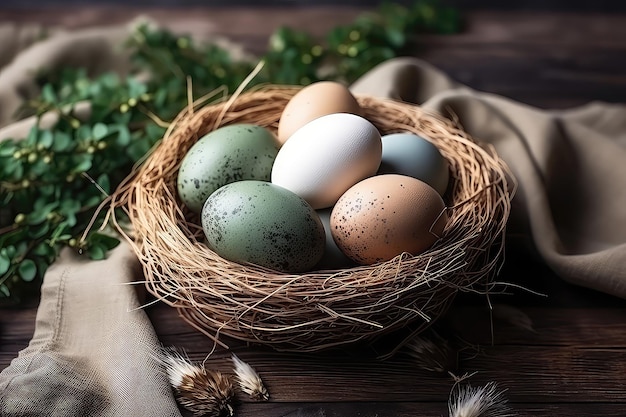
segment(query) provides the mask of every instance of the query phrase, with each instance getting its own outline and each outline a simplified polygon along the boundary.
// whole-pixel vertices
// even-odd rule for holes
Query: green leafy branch
[[[36,290],[47,269],[57,259],[63,247],[69,247],[96,260],[101,259],[120,242],[113,234],[107,233],[105,211],[97,211],[109,195],[164,134],[167,124],[188,103],[188,79],[192,79],[192,97],[201,97],[213,91],[233,92],[253,69],[256,63],[234,59],[228,51],[215,45],[197,45],[190,36],[179,36],[164,30],[141,25],[131,34],[126,46],[130,49],[134,70],[127,78],[108,72],[92,79],[82,69],[68,68],[56,73],[41,74],[41,94],[26,105],[21,114],[43,115],[53,113],[59,118],[52,128],[44,128],[37,122],[25,139],[0,141],[0,298],[19,301],[29,289]],[[459,18],[453,10],[442,7],[434,0],[419,0],[409,7],[391,3],[383,5],[377,12],[365,14],[350,24],[332,29],[325,39],[316,39],[306,33],[286,27],[278,28],[269,39],[263,70],[251,83],[306,84],[324,79],[331,79],[351,82],[378,63],[406,52],[417,34],[427,32],[449,33],[458,30]],[[80,110],[81,103],[89,103],[89,111]]]

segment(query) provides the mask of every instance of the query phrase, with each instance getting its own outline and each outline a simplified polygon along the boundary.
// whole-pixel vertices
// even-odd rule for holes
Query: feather
[[[452,394],[449,401],[449,417],[513,417],[514,415],[509,407],[502,391],[498,391],[496,383],[491,382],[481,387],[473,387],[469,385],[458,389],[458,392]]]
[[[263,382],[257,372],[247,363],[238,358],[234,353],[232,359],[235,373],[237,377],[241,391],[247,394],[252,398],[259,401],[265,401],[269,400],[269,394]]]
[[[207,369],[203,366],[195,365],[185,356],[173,349],[163,349],[161,361],[164,364],[169,381],[173,388],[176,398],[180,405],[192,412],[195,417],[205,416],[214,417],[226,416],[231,417],[234,413],[232,405],[235,393],[233,384],[229,377],[219,371]]]

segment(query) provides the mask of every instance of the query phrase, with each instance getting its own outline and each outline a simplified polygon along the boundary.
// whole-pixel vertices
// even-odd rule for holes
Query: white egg
[[[276,156],[271,173],[271,182],[288,189],[302,197],[315,209],[331,207],[345,191],[361,180],[376,174],[381,161],[382,149],[381,135],[373,124],[361,116],[345,113],[336,113],[317,118],[301,127],[283,145]]]

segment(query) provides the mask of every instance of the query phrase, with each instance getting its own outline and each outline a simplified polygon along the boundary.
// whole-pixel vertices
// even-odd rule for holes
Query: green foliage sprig
[[[269,49],[265,56],[267,78],[281,84],[305,84],[326,79],[331,79],[350,83],[378,64],[388,59],[411,52],[420,33],[455,33],[460,29],[461,19],[456,9],[444,6],[437,0],[418,0],[407,6],[390,2],[382,4],[378,10],[358,16],[352,23],[336,27],[327,33],[324,39],[316,39],[307,33],[287,27],[279,28],[270,38]]]
[[[57,257],[62,246],[70,246],[94,259],[102,259],[109,250],[119,243],[117,239],[96,230],[83,239],[82,233],[90,222],[96,209],[119,182],[129,173],[133,163],[141,158],[165,131],[155,123],[148,123],[148,118],[141,110],[151,99],[147,86],[133,78],[121,79],[114,74],[106,74],[96,79],[89,79],[81,70],[65,72],[60,78],[59,88],[49,84],[44,85],[40,98],[28,104],[40,115],[52,112],[58,116],[58,121],[52,129],[43,129],[35,125],[24,140],[9,140],[0,142],[2,217],[0,223],[0,293],[7,298],[20,283],[41,279],[47,268]],[[76,111],[76,104],[88,101],[91,105],[91,117],[83,118]],[[102,223],[103,213],[96,220],[97,227]]]
[[[52,113],[59,118],[53,127],[46,129],[37,122],[25,139],[0,141],[0,299],[19,301],[27,289],[36,289],[47,269],[57,258],[62,248],[70,247],[92,259],[103,259],[119,242],[115,235],[106,233],[106,211],[97,211],[109,195],[164,134],[167,124],[187,103],[189,80],[196,98],[217,90],[233,92],[256,65],[252,62],[235,60],[228,51],[213,45],[196,45],[190,36],[179,36],[162,29],[139,26],[126,43],[136,70],[124,78],[111,72],[90,78],[82,69],[70,68],[41,77],[41,94],[21,110],[39,117]],[[351,82],[378,63],[406,52],[416,34],[426,32],[452,32],[458,29],[459,18],[453,10],[442,7],[434,0],[419,0],[410,7],[390,3],[384,5],[375,13],[365,14],[350,24],[333,29],[325,39],[315,39],[306,33],[286,27],[278,28],[270,38],[263,69],[251,83],[306,84],[324,79],[331,79]],[[90,112],[82,112],[78,109],[83,102],[90,103]]]

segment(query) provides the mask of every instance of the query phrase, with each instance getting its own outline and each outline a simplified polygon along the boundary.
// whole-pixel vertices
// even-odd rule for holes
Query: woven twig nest
[[[417,256],[402,254],[391,260],[377,265],[294,274],[282,273],[251,265],[243,265],[223,259],[206,246],[198,215],[186,209],[177,196],[176,180],[179,166],[188,149],[202,136],[222,126],[237,123],[253,123],[276,131],[282,110],[299,88],[270,86],[234,96],[228,101],[182,111],[163,139],[142,165],[115,194],[114,205],[125,206],[129,214],[133,232],[132,244],[143,266],[147,289],[162,301],[176,308],[187,322],[219,343],[222,335],[283,350],[312,351],[372,339],[410,324],[415,331],[423,329],[444,312],[456,293],[461,290],[486,291],[501,260],[505,227],[510,208],[511,180],[507,168],[491,147],[478,144],[452,122],[424,111],[420,107],[400,102],[365,96],[356,96],[367,118],[384,134],[413,131],[433,142],[450,164],[451,183],[444,197],[449,217],[443,236],[427,251]]]

